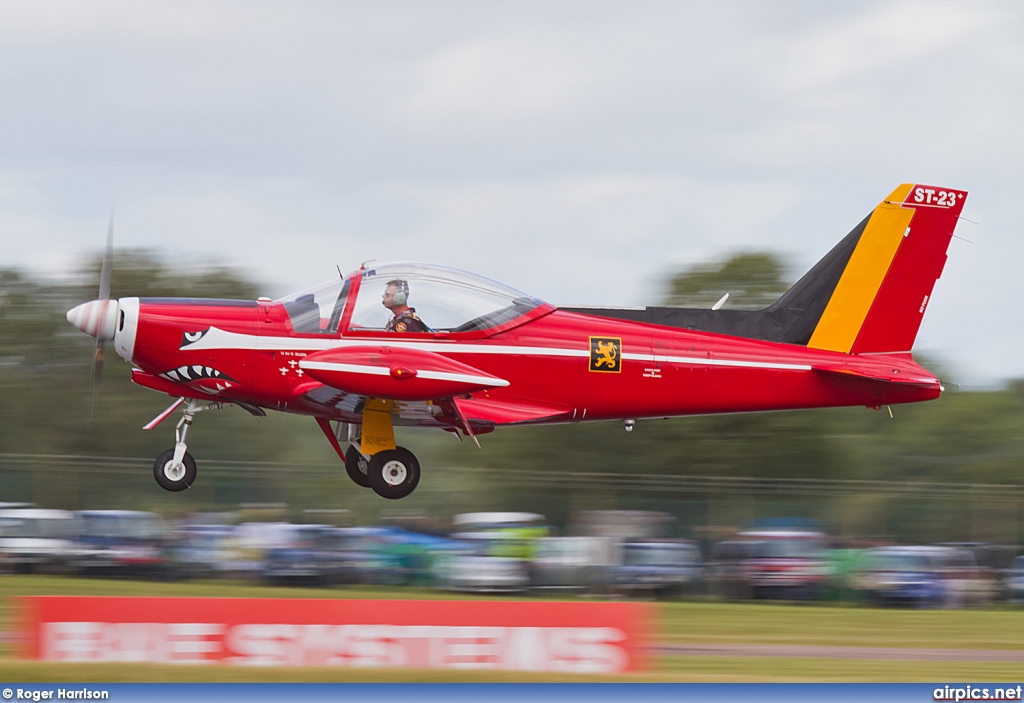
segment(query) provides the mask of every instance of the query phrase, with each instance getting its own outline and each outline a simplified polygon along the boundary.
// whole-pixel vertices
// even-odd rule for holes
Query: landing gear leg
[[[357,450],[362,457],[369,456],[366,475],[370,487],[380,496],[387,499],[398,499],[408,496],[416,487],[420,478],[420,466],[414,455],[407,449],[396,446],[392,417],[393,401],[378,399],[367,400],[363,410],[362,426],[359,446]]]
[[[201,406],[194,400],[190,400],[175,430],[176,443],[173,449],[166,450],[157,457],[154,466],[154,477],[158,484],[166,490],[176,492],[184,490],[190,487],[196,478],[197,472],[196,464],[193,458],[187,451],[187,435],[196,413],[205,410],[220,408],[219,404]]]

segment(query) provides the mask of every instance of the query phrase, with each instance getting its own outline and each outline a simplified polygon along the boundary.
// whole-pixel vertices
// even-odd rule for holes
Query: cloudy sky
[[[155,248],[172,260],[240,265],[276,295],[356,268],[363,260],[424,260],[473,270],[558,304],[656,303],[663,279],[676,268],[748,249],[777,251],[793,264],[793,278],[816,261],[900,182],[916,182],[967,189],[970,197],[926,318],[916,348],[943,360],[955,379],[977,387],[1024,375],[1022,192],[1024,139],[1024,5],[1013,1],[751,2],[473,2],[184,2],[40,0],[4,4],[0,24],[0,265],[48,275],[70,271],[103,244],[108,209],[115,206],[117,246]]]

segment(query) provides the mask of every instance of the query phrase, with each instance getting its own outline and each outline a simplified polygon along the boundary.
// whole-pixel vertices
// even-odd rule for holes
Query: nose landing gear
[[[163,452],[156,458],[154,465],[154,479],[164,490],[178,492],[189,488],[195,480],[197,473],[195,460],[187,451],[187,435],[196,413],[212,409],[221,409],[221,403],[202,405],[191,399],[183,412],[183,416],[176,426],[175,433],[176,442],[174,447]],[[180,399],[146,428],[151,428],[185,400]]]

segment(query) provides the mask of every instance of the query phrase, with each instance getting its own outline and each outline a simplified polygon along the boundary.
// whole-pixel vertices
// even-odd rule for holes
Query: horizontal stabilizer
[[[508,386],[508,381],[435,353],[420,350],[385,346],[373,347],[333,348],[311,354],[299,361],[299,367],[310,377],[333,388],[370,397],[404,400],[425,400],[448,397],[480,390]]]
[[[812,370],[822,373],[869,381],[936,389],[941,390],[941,384],[934,375],[919,365],[908,355],[874,355],[859,363],[827,365],[815,364]]]

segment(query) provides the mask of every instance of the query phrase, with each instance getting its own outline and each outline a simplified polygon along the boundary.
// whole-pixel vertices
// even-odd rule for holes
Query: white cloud
[[[237,17],[227,6],[201,2],[149,3],[130,0],[98,0],[94,2],[78,2],[74,0],[36,0],[26,3],[5,3],[0,32],[6,42],[33,43],[49,40],[65,41],[81,39],[97,42],[115,36],[129,38],[133,41],[181,39],[222,35],[240,27]]]
[[[578,61],[556,48],[541,46],[522,38],[500,38],[472,42],[446,49],[422,62],[418,69],[420,80],[409,101],[414,120],[425,115],[444,117],[467,115],[488,118],[513,118],[524,115],[536,115],[558,109],[572,102],[579,88],[587,82],[587,75]]]
[[[900,66],[899,60],[934,54],[967,40],[992,27],[999,15],[982,5],[914,0],[875,6],[859,17],[844,16],[825,27],[818,27],[791,42],[788,63],[781,85],[790,90],[806,89],[837,81],[861,72],[886,67],[908,84],[919,79],[919,75]]]

